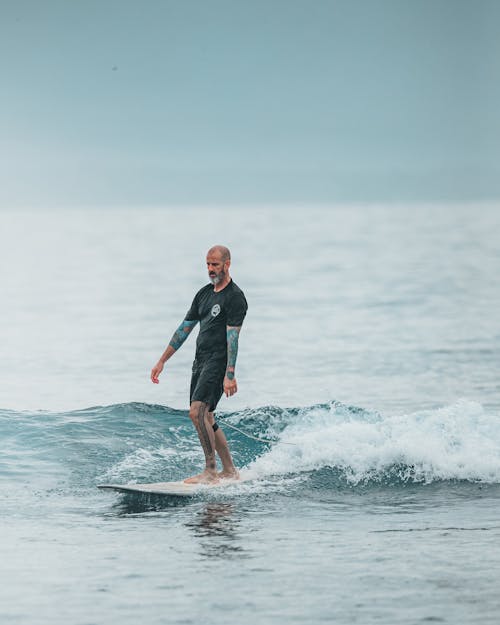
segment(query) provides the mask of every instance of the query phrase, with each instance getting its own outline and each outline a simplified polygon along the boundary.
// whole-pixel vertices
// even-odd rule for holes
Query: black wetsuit
[[[200,321],[200,329],[196,345],[196,353],[193,365],[190,393],[190,403],[194,401],[201,401],[208,404],[210,412],[214,410],[223,393],[223,382],[227,366],[227,326],[238,327],[242,325],[248,306],[243,291],[231,280],[227,286],[220,291],[215,292],[213,284],[209,284],[203,287],[195,296],[192,304],[184,319]]]

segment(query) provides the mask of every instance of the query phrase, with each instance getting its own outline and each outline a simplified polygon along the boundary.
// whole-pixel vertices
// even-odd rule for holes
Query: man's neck
[[[214,290],[215,292],[219,292],[225,288],[231,281],[231,277],[227,274],[225,279],[221,282],[215,285],[214,286]]]

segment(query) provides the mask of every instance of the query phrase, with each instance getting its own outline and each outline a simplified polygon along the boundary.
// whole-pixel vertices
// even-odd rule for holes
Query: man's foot
[[[210,483],[217,483],[219,480],[218,472],[205,470],[201,474],[185,479],[184,483],[190,484],[194,484],[201,483],[199,484]]]
[[[232,469],[234,470],[224,470],[218,473],[218,477],[221,479],[228,479],[239,480],[240,478],[239,471],[238,473],[237,469]]]

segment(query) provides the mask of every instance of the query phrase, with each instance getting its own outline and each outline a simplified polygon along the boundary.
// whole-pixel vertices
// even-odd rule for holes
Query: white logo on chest
[[[219,304],[216,304],[212,307],[211,312],[212,317],[216,317],[220,312],[221,309]]]

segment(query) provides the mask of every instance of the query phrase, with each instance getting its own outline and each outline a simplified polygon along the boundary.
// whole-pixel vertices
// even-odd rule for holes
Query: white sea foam
[[[279,443],[248,466],[248,473],[257,480],[268,476],[302,472],[330,467],[340,469],[351,484],[370,479],[381,479],[397,466],[400,478],[426,482],[457,479],[495,483],[500,482],[500,417],[487,413],[479,403],[462,400],[439,409],[387,417],[370,413],[351,413],[333,403],[330,407],[317,407],[297,416],[291,424],[281,433]]]
[[[166,466],[170,466],[182,459],[192,460],[196,456],[196,452],[192,450],[182,450],[163,447],[158,449],[151,449],[139,448],[128,454],[120,461],[115,464],[103,474],[102,479],[107,481],[109,480],[129,478],[142,470],[149,472],[155,469],[164,470]]]

